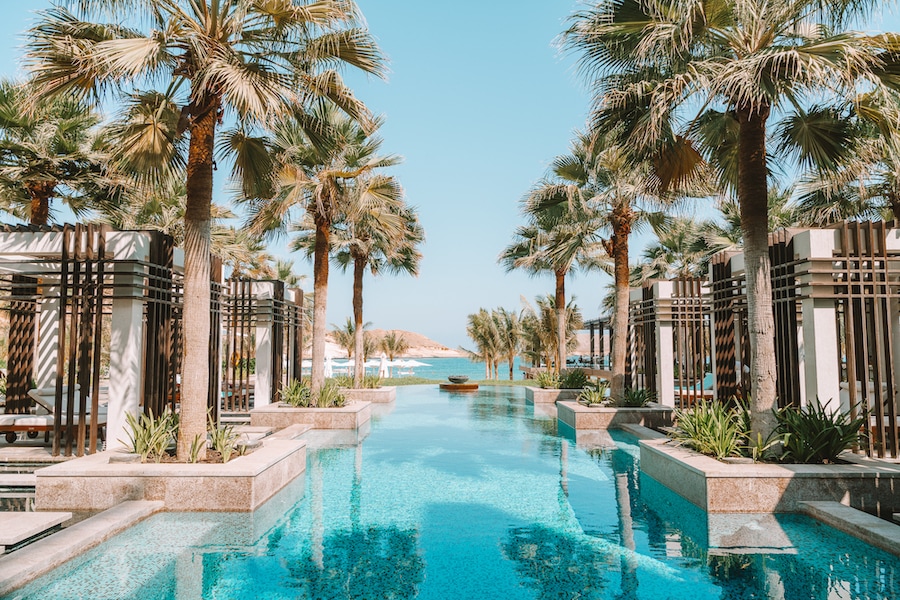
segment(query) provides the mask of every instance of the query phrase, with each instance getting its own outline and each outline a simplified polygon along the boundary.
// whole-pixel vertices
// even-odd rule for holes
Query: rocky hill
[[[466,357],[467,355],[459,350],[450,348],[419,333],[402,330],[392,330],[398,335],[402,335],[409,345],[409,349],[403,354],[404,357],[411,358],[437,357],[439,358]],[[333,357],[347,357],[346,351],[336,344],[330,334],[326,337],[327,353]],[[379,339],[388,334],[391,330],[373,329],[368,331]]]

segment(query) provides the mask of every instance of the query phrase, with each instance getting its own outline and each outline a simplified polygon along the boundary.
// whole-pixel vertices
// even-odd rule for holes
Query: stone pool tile
[[[802,512],[826,524],[865,542],[900,557],[900,525],[895,524],[837,502],[825,501],[808,501],[799,503]]]
[[[12,546],[22,541],[40,534],[72,518],[71,512],[0,512],[0,554],[4,551],[6,546]]]
[[[7,594],[92,548],[164,508],[163,502],[141,501],[128,501],[120,504],[99,514],[0,558],[0,596]]]

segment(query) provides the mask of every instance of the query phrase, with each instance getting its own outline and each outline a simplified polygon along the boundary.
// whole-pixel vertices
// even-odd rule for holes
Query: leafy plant
[[[346,397],[341,391],[336,383],[332,380],[325,382],[314,402],[314,406],[321,408],[341,407],[345,405],[346,401]]]
[[[199,453],[203,446],[207,444],[207,439],[203,436],[201,434],[197,434],[192,441],[190,449],[189,462],[192,463],[198,463]]]
[[[213,449],[220,453],[224,464],[230,460],[232,454],[236,451],[239,435],[235,433],[233,425],[229,424],[219,428],[210,414],[208,421],[209,442]]]
[[[747,445],[748,430],[742,409],[729,407],[717,402],[700,402],[693,409],[675,410],[676,429],[670,435],[677,441],[692,448],[697,451],[720,459],[731,456],[740,456]]]
[[[578,401],[587,406],[597,406],[604,405],[609,399],[607,395],[609,387],[609,382],[600,380],[594,385],[585,386],[579,396]]]
[[[559,379],[559,389],[582,389],[590,384],[590,378],[584,370],[580,369],[569,369],[561,372]]]
[[[781,460],[809,464],[825,464],[834,463],[840,453],[860,443],[860,437],[866,434],[861,431],[867,420],[867,414],[863,411],[860,416],[852,419],[850,411],[839,411],[829,412],[816,398],[815,402],[801,408],[790,406],[774,411],[777,421],[776,434],[782,438],[784,449]]]
[[[621,398],[611,399],[610,405],[618,407],[628,407],[635,408],[644,407],[648,404],[656,400],[656,394],[646,389],[626,388]]]
[[[556,389],[560,387],[559,379],[555,374],[548,370],[537,372],[535,380],[539,387],[545,389]]]
[[[341,375],[337,375],[331,378],[339,387],[348,388],[353,388],[353,376],[345,375]]]
[[[363,377],[362,383],[362,387],[366,389],[376,389],[382,387],[383,382],[381,377],[376,374],[368,374]]]
[[[293,379],[281,388],[281,400],[286,403],[294,407],[307,407],[311,406],[311,391],[309,385],[304,381]]]
[[[157,463],[161,461],[169,445],[174,442],[178,428],[178,417],[167,408],[158,418],[151,414],[141,413],[138,417],[130,412],[126,413],[126,419],[128,442],[119,441],[128,446],[131,452],[141,456],[141,461],[145,462],[152,457]]]

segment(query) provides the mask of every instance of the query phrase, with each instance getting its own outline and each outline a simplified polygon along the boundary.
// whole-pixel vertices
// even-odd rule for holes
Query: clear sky
[[[427,238],[419,278],[400,276],[368,277],[364,285],[364,316],[375,328],[415,330],[451,347],[471,344],[465,334],[466,316],[482,307],[519,309],[521,295],[533,302],[535,295],[553,293],[552,276],[530,278],[520,273],[505,273],[495,260],[522,220],[517,202],[546,169],[553,157],[566,151],[574,130],[584,126],[591,97],[571,58],[563,55],[553,43],[578,5],[575,0],[459,0],[451,3],[414,0],[358,0],[371,29],[390,61],[389,81],[351,77],[355,91],[374,111],[387,117],[381,132],[385,151],[405,156],[405,162],[392,171],[404,184],[409,202],[418,207]],[[0,27],[0,74],[16,76],[24,31],[34,19],[33,11],[51,6],[49,0],[3,0]],[[598,274],[578,275],[569,280],[567,292],[574,295],[586,318],[595,318],[607,277]],[[329,290],[328,323],[342,323],[351,313],[351,278],[333,270]],[[311,265],[299,255],[294,257],[297,272],[310,276],[302,287],[311,291]],[[219,169],[215,186],[222,189],[227,170]],[[698,213],[712,213],[711,205],[696,206]],[[631,258],[637,255],[642,241],[636,239]],[[283,253],[283,244],[271,246],[274,253]],[[227,196],[218,191],[219,202]]]

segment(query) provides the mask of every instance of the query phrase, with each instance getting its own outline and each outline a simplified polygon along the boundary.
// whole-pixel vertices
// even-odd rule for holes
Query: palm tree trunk
[[[314,278],[313,336],[311,358],[312,363],[311,378],[311,391],[314,396],[318,395],[324,384],[325,339],[326,333],[327,292],[329,270],[330,230],[331,222],[317,214],[315,218]]]
[[[204,440],[207,430],[207,402],[209,386],[210,292],[210,210],[212,199],[215,130],[220,100],[214,96],[201,106],[192,104],[191,111],[194,118],[191,124],[186,183],[186,204],[184,220],[185,235],[184,250],[185,257],[183,305],[183,352],[180,425],[177,443],[177,454],[180,459],[189,457],[192,443],[197,436]],[[205,445],[201,443],[199,458],[205,458]]]
[[[509,379],[511,382],[514,378],[514,363],[515,355],[508,355]]]
[[[366,265],[364,259],[355,255],[354,261],[353,296],[353,310],[355,327],[354,336],[354,388],[361,388],[363,379],[364,367],[364,343],[363,320],[363,277]]]
[[[758,109],[745,108],[738,110],[739,132],[738,164],[739,168],[738,193],[744,249],[748,312],[748,329],[750,345],[751,421],[753,431],[752,440],[760,433],[764,439],[774,430],[776,423],[773,411],[776,405],[776,365],[770,260],[768,248],[768,210],[765,130],[770,108]]]
[[[627,346],[629,301],[630,289],[629,256],[629,239],[633,217],[630,205],[615,208],[611,217],[613,232],[609,246],[614,263],[614,276],[616,304],[613,320],[613,325],[611,366],[612,376],[610,390],[611,397],[620,398],[624,395],[625,385],[625,370]]]
[[[25,184],[30,197],[30,213],[29,220],[30,224],[42,226],[49,224],[49,210],[50,200],[56,188],[56,182],[45,182],[43,183],[37,183]]]
[[[558,371],[564,369],[566,365],[567,344],[566,343],[566,313],[565,290],[565,281],[566,271],[561,269],[555,271],[556,286],[555,295],[557,325],[558,357]]]

